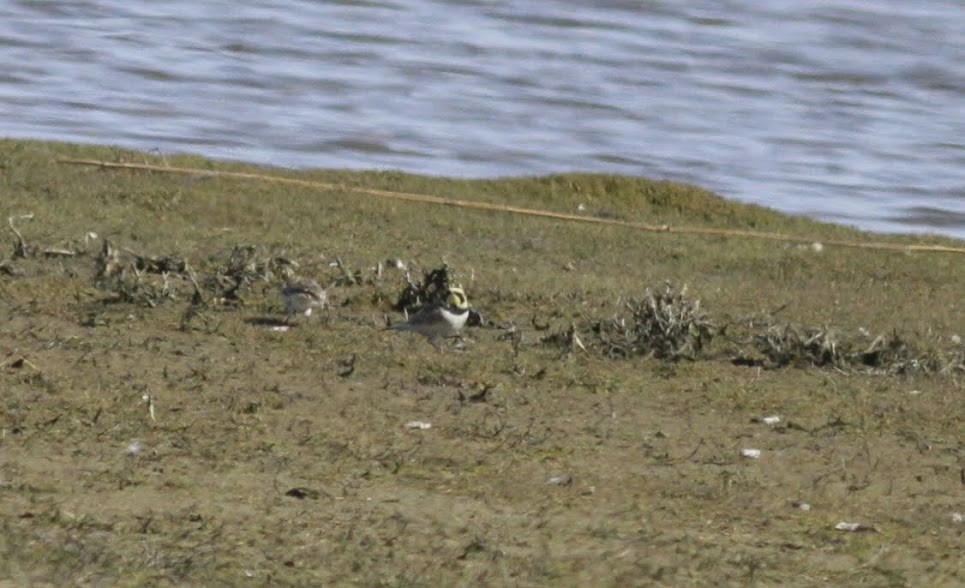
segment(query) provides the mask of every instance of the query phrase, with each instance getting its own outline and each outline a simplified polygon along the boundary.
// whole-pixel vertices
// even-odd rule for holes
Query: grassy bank
[[[961,436],[965,265],[961,254],[901,252],[645,231],[401,201],[358,193],[358,187],[528,207],[659,225],[728,228],[811,236],[815,239],[963,245],[951,239],[873,235],[728,201],[691,186],[598,174],[469,181],[382,172],[284,171],[184,156],[161,157],[111,148],[0,140],[0,209],[12,223],[0,252],[0,384],[0,576],[15,584],[239,583],[413,585],[827,584],[953,584],[965,581],[959,569],[963,480]],[[445,264],[485,321],[440,354],[423,340],[383,330],[408,276],[385,260],[403,260],[412,281]],[[286,269],[331,285],[332,309],[281,331],[277,289]],[[216,176],[119,170],[57,163],[69,157],[272,174],[335,184],[326,189]],[[837,530],[841,521],[862,523],[859,532]],[[415,420],[431,423],[429,430],[404,427]],[[760,458],[742,457],[743,449],[761,449]]]

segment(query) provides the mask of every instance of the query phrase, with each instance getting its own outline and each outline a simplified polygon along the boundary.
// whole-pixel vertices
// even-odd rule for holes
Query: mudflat
[[[0,253],[0,585],[365,585],[378,586],[875,585],[959,585],[965,583],[961,565],[965,480],[962,428],[965,366],[965,256],[959,253],[834,246],[839,241],[962,248],[964,243],[946,238],[874,235],[725,200],[693,186],[624,177],[574,174],[501,180],[459,180],[383,172],[270,169],[185,155],[165,156],[97,146],[0,140],[0,208],[7,222]],[[470,326],[438,350],[417,335],[384,330],[400,319],[404,295],[429,293],[443,282],[462,285],[476,314]],[[804,241],[654,231],[404,200],[373,190],[448,198],[660,226],[725,229],[808,236]],[[326,285],[329,306],[286,322],[278,289],[289,274]],[[64,157],[194,168],[197,173],[170,173],[63,163]],[[215,170],[300,179],[301,185],[210,174]]]

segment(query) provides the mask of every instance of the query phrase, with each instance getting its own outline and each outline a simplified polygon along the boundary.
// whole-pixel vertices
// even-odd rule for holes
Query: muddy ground
[[[468,586],[783,585],[948,586],[965,584],[961,556],[965,487],[962,429],[965,256],[956,253],[898,252],[744,239],[644,232],[377,198],[350,189],[359,186],[519,205],[660,224],[739,228],[847,239],[963,246],[952,239],[875,236],[726,201],[693,187],[625,178],[574,175],[512,180],[464,181],[371,172],[286,172],[183,156],[167,158],[106,148],[0,140],[0,212],[11,219],[0,256],[0,585],[265,585]],[[405,285],[445,263],[484,321],[438,351],[418,336],[383,330]],[[689,311],[700,320],[673,336],[685,343],[707,324],[701,345],[673,354],[628,327],[656,319],[632,315],[668,284],[677,297],[667,312]],[[164,174],[63,164],[65,156],[284,175],[339,184],[330,190],[193,174]],[[286,269],[329,285],[332,307],[284,328],[277,290]]]

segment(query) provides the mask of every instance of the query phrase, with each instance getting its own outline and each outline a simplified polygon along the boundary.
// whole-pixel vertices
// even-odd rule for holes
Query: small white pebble
[[[962,523],[965,518],[962,513],[956,512],[951,514],[951,518],[954,523]]]
[[[838,530],[850,532],[869,531],[878,531],[874,527],[870,526],[860,523],[848,522],[842,521],[835,525],[834,529]]]
[[[138,441],[133,441],[127,445],[125,451],[127,455],[131,456],[135,456],[139,454],[142,449],[142,444]]]
[[[958,335],[951,335],[950,339],[952,343],[957,345],[962,343],[962,338]]]
[[[908,393],[909,395],[916,396],[921,394],[922,392],[919,390],[910,390]]]
[[[755,459],[759,458],[762,452],[758,449],[741,449],[741,455],[748,458]]]
[[[813,242],[810,247],[811,247],[812,251],[819,253],[823,251],[824,247],[822,243],[818,242]]]
[[[769,425],[773,425],[778,423],[781,421],[781,417],[777,415],[763,417],[762,422]]]
[[[426,430],[431,428],[431,423],[423,421],[411,421],[404,424],[405,428],[412,429]]]
[[[811,510],[811,505],[808,503],[800,502],[796,502],[792,504],[794,505],[793,506],[798,509],[806,512]]]
[[[581,212],[585,211],[586,209],[585,205],[583,203],[579,203],[577,206],[577,210]]]

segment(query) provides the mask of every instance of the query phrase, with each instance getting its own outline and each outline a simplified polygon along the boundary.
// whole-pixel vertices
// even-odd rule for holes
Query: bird
[[[465,293],[460,287],[449,287],[446,301],[429,304],[410,316],[406,322],[387,327],[391,330],[410,331],[418,333],[426,337],[433,346],[440,350],[439,340],[444,338],[456,336],[466,323],[469,313],[469,303]]]
[[[295,314],[303,314],[307,317],[311,315],[314,307],[326,307],[328,302],[327,292],[316,281],[309,278],[299,278],[289,277],[281,287],[280,292],[284,305],[285,316],[288,323]]]

